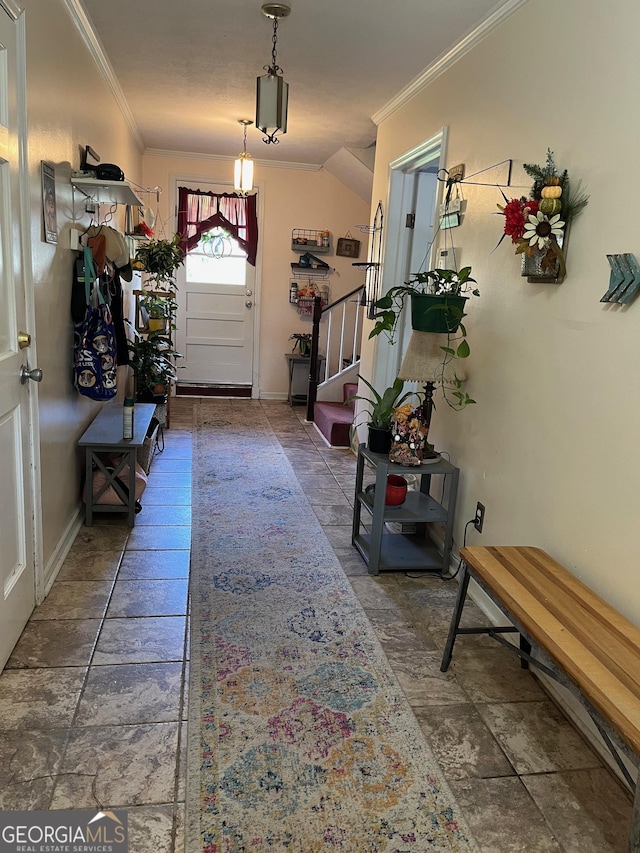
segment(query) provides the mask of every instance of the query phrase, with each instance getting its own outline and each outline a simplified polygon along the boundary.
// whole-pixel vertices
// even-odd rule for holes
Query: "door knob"
[[[245,305],[247,308],[251,308],[253,303],[252,302],[251,300],[247,300],[245,303]]]
[[[252,291],[251,289],[247,289],[245,295],[248,297],[252,296]]]
[[[19,332],[17,339],[19,348],[21,349],[29,347],[31,344],[31,337],[29,333],[23,332]]]
[[[43,374],[42,370],[38,368],[30,369],[28,361],[26,365],[21,365],[19,375],[21,384],[26,384],[28,380],[31,380],[38,383],[42,380]]]

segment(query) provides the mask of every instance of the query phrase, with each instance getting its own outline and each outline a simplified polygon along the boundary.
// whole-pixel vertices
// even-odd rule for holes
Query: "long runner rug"
[[[191,615],[192,622],[187,791],[187,853],[321,853],[421,853],[425,851],[477,851],[476,847],[365,614],[323,532],[259,403],[210,401],[194,409]]]

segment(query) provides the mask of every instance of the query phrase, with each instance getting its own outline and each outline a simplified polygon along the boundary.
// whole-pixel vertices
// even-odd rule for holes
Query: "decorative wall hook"
[[[629,252],[622,254],[608,254],[607,258],[611,268],[609,288],[600,301],[625,304],[630,302],[640,288],[640,266],[635,256]]]

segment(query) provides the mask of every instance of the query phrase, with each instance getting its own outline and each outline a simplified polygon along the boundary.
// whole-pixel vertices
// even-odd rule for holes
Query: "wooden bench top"
[[[522,546],[464,547],[460,554],[471,571],[506,608],[532,642],[545,651],[571,679],[602,716],[611,723],[634,751],[640,756],[640,629],[623,616],[560,565],[541,549]]]

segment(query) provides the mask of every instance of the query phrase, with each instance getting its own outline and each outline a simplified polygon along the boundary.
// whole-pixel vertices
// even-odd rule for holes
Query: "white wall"
[[[636,623],[640,625],[640,590],[637,563],[640,541],[638,482],[640,478],[640,301],[625,308],[599,303],[610,279],[606,253],[633,252],[640,257],[635,160],[640,118],[635,108],[640,65],[636,34],[640,28],[640,7],[630,0],[616,0],[605,7],[595,0],[531,0],[485,40],[379,126],[373,199],[388,198],[388,164],[447,125],[449,130],[448,164],[466,163],[467,175],[510,157],[514,160],[512,198],[528,192],[531,182],[522,169],[523,162],[544,163],[547,146],[553,150],[558,168],[567,168],[573,181],[581,179],[592,199],[570,234],[567,257],[568,275],[562,286],[530,284],[520,276],[520,263],[507,239],[492,253],[502,233],[503,218],[495,213],[502,196],[496,188],[464,186],[467,209],[462,226],[455,233],[459,265],[472,264],[482,295],[469,306],[467,327],[472,350],[467,391],[479,402],[456,414],[440,403],[432,421],[434,442],[462,469],[456,526],[457,545],[479,499],[487,506],[484,532],[469,534],[468,544],[528,544],[541,546]],[[373,344],[366,348],[367,375],[372,375]]]
[[[101,155],[103,162],[115,162],[134,180],[139,178],[140,154],[115,101],[75,28],[62,0],[26,0],[28,147],[36,324],[35,335],[39,365],[45,375],[38,389],[41,437],[41,466],[43,521],[43,560],[45,567],[49,565],[63,536],[76,517],[81,496],[82,459],[75,443],[100,406],[76,393],[72,383],[72,322],[70,312],[73,253],[67,248],[72,217],[70,171],[80,166],[79,147],[89,144]],[[45,243],[42,231],[41,160],[47,160],[55,165],[59,241],[57,245]],[[89,224],[86,215],[80,221]]]
[[[289,303],[289,284],[292,273],[290,264],[299,259],[300,254],[291,251],[291,233],[294,228],[328,229],[331,233],[333,252],[320,257],[336,270],[330,275],[331,299],[336,299],[363,283],[363,273],[352,266],[354,259],[335,256],[336,239],[350,231],[358,239],[357,225],[368,224],[370,207],[357,195],[325,170],[310,170],[271,166],[257,162],[255,172],[260,222],[258,265],[260,280],[260,344],[258,353],[259,393],[262,398],[286,398],[288,381],[287,365],[284,354],[292,350],[291,333],[311,331],[311,322],[309,318],[299,316],[295,306]],[[192,157],[175,154],[146,153],[143,158],[143,181],[146,186],[160,186],[163,190],[160,200],[160,215],[169,237],[176,227],[175,217],[169,209],[171,187],[176,175],[226,182],[232,181],[233,162],[203,157]],[[366,259],[366,238],[362,237],[360,261]]]

